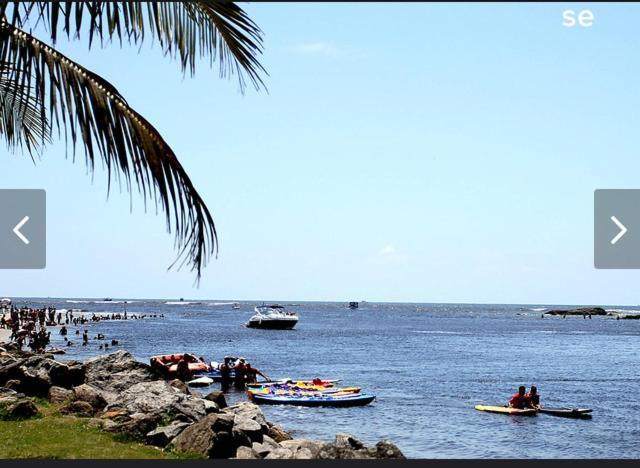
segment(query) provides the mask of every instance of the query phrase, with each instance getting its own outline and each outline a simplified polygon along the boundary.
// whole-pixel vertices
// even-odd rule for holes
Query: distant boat
[[[111,302],[114,300],[111,298],[104,298],[103,301],[106,302]]]
[[[349,302],[348,307],[350,309],[354,310],[359,308],[359,303],[355,301],[351,301],[353,302]]]
[[[232,305],[232,309],[234,310],[238,310],[240,309],[240,305],[239,303],[235,303]]]
[[[273,329],[286,330],[293,329],[299,320],[298,316],[293,311],[288,311],[281,305],[273,304],[275,305],[263,305],[254,308],[256,314],[252,316],[246,324],[247,328]]]

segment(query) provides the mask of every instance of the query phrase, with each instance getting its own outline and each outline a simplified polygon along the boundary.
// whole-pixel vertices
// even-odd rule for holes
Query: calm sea
[[[23,299],[16,302],[87,310],[86,316],[93,312],[122,312],[125,306],[129,313],[164,314],[166,318],[105,322],[87,325],[91,338],[98,332],[116,340],[141,361],[148,362],[150,355],[189,351],[203,356],[208,360],[219,360],[226,355],[242,355],[272,378],[340,378],[346,386],[360,386],[378,396],[371,406],[355,408],[304,408],[269,406],[263,408],[269,420],[280,423],[297,437],[327,439],[342,431],[352,433],[368,444],[385,437],[395,442],[409,457],[464,458],[468,457],[639,458],[640,422],[639,373],[640,321],[617,320],[607,317],[540,318],[545,305],[493,305],[366,303],[353,312],[342,303],[301,303],[292,307],[301,317],[295,331],[273,331],[248,329],[242,326],[252,314],[255,303],[241,302],[241,310],[232,310],[230,301],[201,301],[196,303],[168,304],[163,301],[106,302],[88,299]],[[537,385],[544,405],[593,407],[593,420],[570,420],[543,415],[527,418],[475,412],[474,404],[504,404],[520,385]],[[97,340],[82,348],[72,326],[70,337],[78,343],[63,358],[84,358],[99,354]],[[231,402],[245,397],[240,392],[228,395]],[[53,344],[63,344],[56,331]],[[634,310],[613,306],[606,309]]]

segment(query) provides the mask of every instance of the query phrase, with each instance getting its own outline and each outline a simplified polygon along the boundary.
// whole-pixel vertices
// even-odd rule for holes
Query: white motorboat
[[[264,305],[255,307],[256,314],[250,318],[246,325],[249,328],[273,329],[286,330],[293,329],[297,323],[299,319],[297,315],[294,312],[286,310],[283,306],[276,304],[272,305]]]

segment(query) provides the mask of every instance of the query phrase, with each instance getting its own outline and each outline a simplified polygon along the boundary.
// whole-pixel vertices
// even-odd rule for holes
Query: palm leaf
[[[101,43],[116,38],[140,45],[147,35],[158,41],[165,55],[179,58],[183,72],[189,70],[192,75],[195,71],[195,65],[197,57],[209,57],[210,63],[218,61],[221,76],[237,75],[242,92],[246,85],[245,74],[257,89],[265,86],[260,75],[266,72],[257,59],[262,52],[262,32],[240,7],[231,2],[210,0],[175,2],[94,1],[26,2],[0,0],[0,15],[4,13],[12,25],[24,29],[25,25],[42,23],[54,43],[61,33],[67,36],[79,38],[87,33],[90,47],[97,36]]]
[[[10,150],[17,148],[26,149],[33,159],[34,153],[39,151],[43,144],[50,141],[50,136],[47,120],[31,90],[19,85],[19,80],[12,79],[11,75],[19,77],[19,72],[8,63],[0,62],[0,133],[5,139]]]
[[[13,68],[8,71],[7,79],[19,84],[22,88],[32,90],[41,115],[46,115],[58,132],[64,131],[65,138],[72,146],[75,160],[75,148],[79,145],[83,148],[88,167],[93,171],[96,160],[101,159],[106,167],[110,186],[114,174],[119,181],[124,180],[129,191],[133,180],[146,199],[150,197],[165,211],[168,230],[175,230],[176,243],[180,253],[177,261],[188,262],[200,278],[201,270],[210,256],[217,251],[217,235],[211,214],[192,184],[173,151],[154,127],[132,108],[110,83],[76,63],[31,35],[0,19],[0,63],[10,63]]]

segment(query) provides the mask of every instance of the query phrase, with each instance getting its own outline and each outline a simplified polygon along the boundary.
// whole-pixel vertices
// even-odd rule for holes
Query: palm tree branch
[[[180,60],[182,70],[194,74],[197,57],[209,57],[211,66],[217,60],[222,76],[237,75],[240,87],[244,92],[246,75],[257,90],[265,87],[261,75],[267,73],[257,58],[262,52],[262,31],[238,5],[228,1],[204,0],[177,2],[92,1],[62,2],[25,2],[0,0],[0,13],[11,5],[12,14],[8,16],[13,26],[23,28],[28,21],[42,22],[54,43],[61,32],[68,37],[80,38],[84,31],[88,31],[90,47],[96,35],[102,42],[116,38],[121,42],[125,40],[134,44],[142,44],[147,34],[158,41],[164,53]]]
[[[130,189],[132,177],[145,199],[152,198],[165,212],[168,231],[175,230],[176,246],[180,252],[176,262],[188,262],[200,280],[201,271],[211,255],[217,252],[217,235],[212,216],[173,151],[154,127],[130,106],[116,88],[98,75],[86,69],[36,38],[4,21],[0,21],[0,62],[10,63],[15,70],[20,70],[20,85],[32,90],[41,115],[49,114],[50,124],[64,133],[75,153],[76,146],[82,147],[88,167],[93,171],[96,160],[101,159],[106,167],[109,185],[114,174],[118,181],[122,177]],[[18,76],[10,74],[8,79],[16,80]]]
[[[30,89],[21,85],[19,80],[10,79],[10,75],[16,76],[20,74],[8,63],[0,62],[0,134],[4,136],[9,149],[20,148],[25,149],[33,159],[36,152],[41,148],[43,144],[50,141],[50,134],[46,117],[42,112],[34,95]]]

